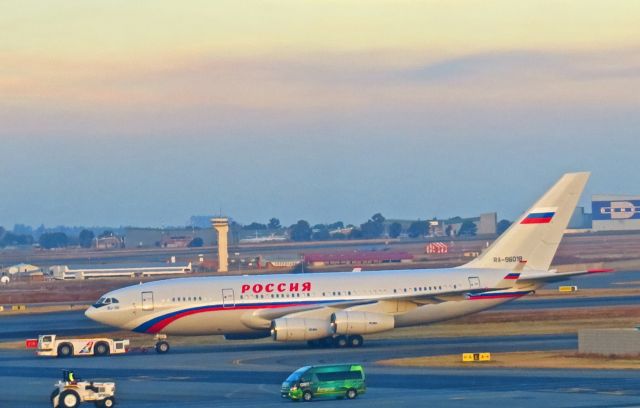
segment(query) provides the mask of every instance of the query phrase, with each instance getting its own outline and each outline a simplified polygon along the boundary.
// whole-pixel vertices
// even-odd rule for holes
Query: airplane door
[[[222,289],[223,308],[224,307],[231,307],[235,306],[234,292],[233,289]]]
[[[150,311],[154,310],[154,307],[153,292],[142,292],[141,295],[142,310],[145,311]]]
[[[470,288],[472,289],[476,288],[480,288],[480,281],[478,277],[469,277],[468,280],[469,280]]]

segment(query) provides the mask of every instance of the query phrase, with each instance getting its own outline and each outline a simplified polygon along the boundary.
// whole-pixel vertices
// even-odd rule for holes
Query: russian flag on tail
[[[546,224],[551,222],[556,212],[556,208],[539,208],[531,211],[519,224]]]

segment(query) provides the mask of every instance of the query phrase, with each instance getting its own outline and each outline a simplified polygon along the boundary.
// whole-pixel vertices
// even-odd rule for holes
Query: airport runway
[[[280,407],[289,403],[279,398],[279,384],[292,371],[301,365],[340,362],[363,362],[367,373],[368,393],[354,401],[324,401],[312,406],[394,407],[405,406],[466,407],[470,405],[493,407],[499,405],[537,408],[541,405],[558,407],[640,406],[640,373],[631,371],[515,370],[482,368],[454,369],[409,369],[377,366],[373,362],[380,359],[409,356],[459,353],[465,351],[545,350],[576,347],[576,336],[528,336],[410,340],[371,340],[361,349],[338,349],[326,350],[310,349],[300,345],[275,344],[228,344],[213,346],[175,348],[168,355],[136,354],[104,358],[38,359],[29,351],[0,351],[0,380],[3,385],[0,395],[0,407],[45,407],[53,384],[63,369],[70,368],[82,377],[116,381],[119,407]]]
[[[576,335],[563,335],[437,338],[429,339],[368,339],[362,349],[311,349],[298,344],[232,342],[208,346],[175,346],[168,355],[158,355],[153,352],[103,358],[48,359],[36,358],[31,350],[0,350],[0,407],[48,407],[48,396],[62,369],[73,368],[82,378],[117,381],[119,407],[267,407],[288,405],[279,396],[279,383],[293,370],[304,365],[343,362],[360,362],[365,365],[369,392],[355,401],[324,401],[312,406],[394,407],[403,406],[465,407],[470,405],[493,408],[498,405],[538,408],[542,406],[565,407],[640,407],[640,373],[633,371],[498,369],[471,367],[467,369],[414,369],[377,366],[374,362],[382,359],[428,355],[455,354],[465,352],[493,352],[577,349]],[[113,330],[85,318],[81,311],[44,314],[31,314],[0,317],[0,341],[21,340],[46,332],[68,335],[96,333]],[[596,307],[637,304],[640,300],[634,297],[575,298],[568,297],[560,299],[533,299],[512,302],[500,308],[506,310],[556,308],[561,307]]]
[[[0,341],[14,341],[37,337],[38,334],[53,333],[64,336],[70,336],[86,334],[102,333],[115,330],[109,326],[105,326],[86,318],[82,311],[70,311],[41,314],[32,314],[0,316]],[[632,305],[640,305],[640,296],[618,296],[587,298],[573,297],[568,294],[566,297],[553,299],[532,297],[507,303],[491,310],[499,311],[504,310],[533,310],[538,309],[604,307]]]

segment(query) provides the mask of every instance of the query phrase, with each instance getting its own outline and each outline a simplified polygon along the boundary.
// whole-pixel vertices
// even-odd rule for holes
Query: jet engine
[[[382,332],[393,329],[395,325],[395,320],[393,315],[381,313],[357,311],[341,311],[332,314],[331,319],[331,327],[334,334],[341,334],[345,335],[356,334],[366,334]]]
[[[332,335],[329,322],[321,319],[299,318],[280,318],[274,320],[271,325],[271,335],[275,341],[300,341],[321,339]]]

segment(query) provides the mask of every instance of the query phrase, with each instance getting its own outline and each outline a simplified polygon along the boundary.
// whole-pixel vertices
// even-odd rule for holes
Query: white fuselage
[[[406,270],[242,276],[177,278],[130,286],[105,294],[104,298],[117,300],[112,303],[90,307],[85,314],[92,319],[113,326],[139,332],[186,335],[259,333],[269,330],[269,311],[299,313],[307,308],[316,310],[321,306],[331,312],[338,305],[343,309],[353,303],[353,309],[381,311],[395,316],[395,327],[424,324],[453,318],[484,310],[528,293],[533,289],[493,294],[484,298],[465,298],[464,293],[505,289],[498,286],[505,275],[505,269],[454,269]],[[369,309],[373,304],[386,310]],[[438,297],[450,297],[441,303]]]

